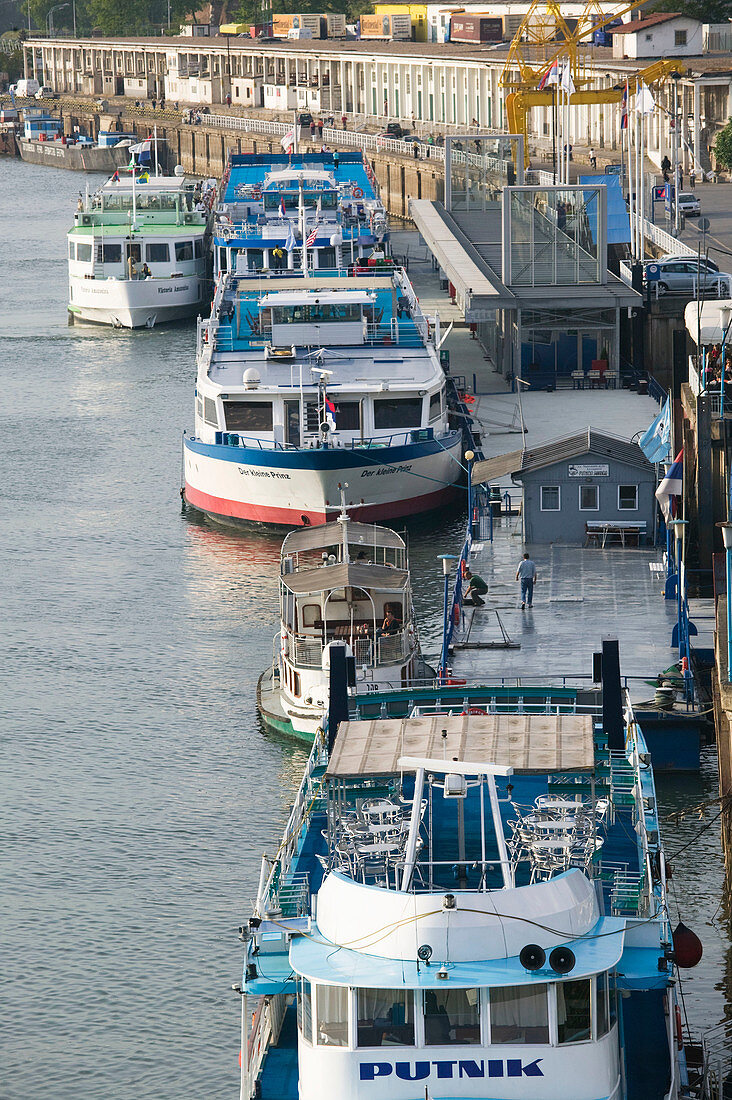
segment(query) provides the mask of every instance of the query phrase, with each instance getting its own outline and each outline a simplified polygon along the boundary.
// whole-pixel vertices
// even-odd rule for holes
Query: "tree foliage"
[[[670,12],[677,13],[682,11],[685,16],[696,19],[704,23],[719,24],[726,23],[732,16],[732,0],[688,0],[681,6],[677,0],[660,0],[652,9],[658,12]]]
[[[732,119],[730,119],[724,128],[717,133],[713,148],[716,160],[719,165],[728,169],[732,169]]]
[[[167,27],[168,11],[168,0],[75,0],[77,34],[86,36],[94,30],[110,36],[126,36],[159,34],[161,29]],[[186,15],[194,13],[200,6],[200,0],[170,0],[170,12],[171,32],[175,34]],[[60,0],[29,0],[32,24],[44,34],[47,28],[47,17],[52,7],[56,7]],[[62,30],[70,33],[73,29],[73,15],[72,0],[69,0],[68,6],[53,13],[54,28],[58,31]]]

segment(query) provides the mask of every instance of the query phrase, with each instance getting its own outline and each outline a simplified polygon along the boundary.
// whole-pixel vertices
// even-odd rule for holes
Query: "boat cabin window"
[[[584,979],[557,983],[557,1008],[558,1042],[562,1044],[584,1041],[591,1038],[590,981]]]
[[[491,1044],[549,1044],[548,1000],[546,983],[539,985],[496,988],[490,990]]]
[[[375,399],[374,404],[374,425],[376,429],[405,428],[419,426],[422,421],[422,399],[418,397],[408,398]]]
[[[359,321],[361,317],[361,304],[333,303],[321,303],[310,305],[299,303],[294,305],[282,306],[272,306],[272,323],[276,325],[312,323],[324,323],[348,321]]]
[[[429,409],[429,419],[431,423],[434,420],[439,419],[442,413],[442,404],[441,391],[438,391],[430,396]]]
[[[203,241],[200,237],[195,239],[194,244],[194,250],[196,258],[202,258],[204,253],[203,245]]]
[[[317,249],[318,268],[335,268],[336,264],[336,251],[335,247],[328,246]]]
[[[360,428],[360,402],[342,402],[336,401],[335,422],[338,430],[351,430],[358,431]]]
[[[424,996],[424,1028],[426,1045],[457,1045],[480,1044],[480,998],[478,989],[450,989],[426,990]]]
[[[68,260],[75,260],[75,242],[72,240],[68,240]]]
[[[102,245],[102,260],[104,264],[119,264],[122,260],[122,248],[121,244],[105,244]]]
[[[403,989],[357,989],[357,1046],[362,1047],[376,1047],[384,1045],[392,1046],[396,1045],[413,1046],[415,1042],[413,999],[411,991]]]
[[[271,431],[273,427],[273,409],[272,402],[254,401],[233,401],[224,403],[225,420],[227,429],[237,431]]]
[[[185,261],[193,259],[193,242],[191,241],[175,242],[175,256],[177,262]]]
[[[229,250],[223,246],[219,246],[218,250],[219,264],[219,268],[221,272],[228,272],[228,260]]]
[[[204,396],[203,406],[204,404],[204,422],[218,428],[218,420],[215,400]]]
[[[319,1045],[344,1047],[348,1046],[349,989],[345,987],[337,986],[317,985],[316,993],[317,1041]]]
[[[77,243],[76,250],[76,259],[80,262],[91,262],[92,258],[92,245],[89,243]]]
[[[249,270],[261,270],[264,266],[264,251],[261,249],[251,249],[246,250],[247,263]]]
[[[596,1038],[600,1038],[606,1034],[610,1030],[608,995],[609,991],[608,984],[608,975],[605,973],[597,976],[596,983],[596,991],[597,1007],[596,1012],[597,1032]]]
[[[301,979],[298,983],[297,1012],[297,1021],[299,1030],[303,1037],[309,1044],[312,1043],[312,1004],[311,983],[306,979]]]
[[[148,242],[146,245],[146,262],[151,263],[169,263],[169,244],[166,242]]]

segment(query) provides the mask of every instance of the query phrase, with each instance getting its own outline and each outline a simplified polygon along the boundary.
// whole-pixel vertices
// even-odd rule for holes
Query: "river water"
[[[192,423],[194,325],[133,333],[67,324],[65,238],[84,179],[77,174],[0,159],[0,194],[6,214],[0,242],[0,317],[4,334],[2,426],[3,485],[1,603],[4,630],[0,734],[0,941],[2,948],[0,1019],[0,1097],[4,1100],[231,1098],[238,1096],[239,999],[229,988],[242,974],[237,929],[249,914],[263,851],[274,852],[306,757],[302,747],[264,734],[255,715],[257,674],[269,663],[276,622],[279,536],[262,532],[236,537],[193,522],[180,513],[181,430]],[[675,862],[674,904],[705,941],[705,959],[687,982],[691,1024],[709,1026],[728,1012],[732,970],[718,828],[712,824]],[[463,521],[455,514],[410,524],[410,553],[425,651],[435,655],[441,628],[442,583],[436,554],[457,549]],[[664,816],[715,795],[715,759],[708,753],[701,777],[658,781]],[[690,814],[664,831],[670,853],[692,840],[706,823]]]

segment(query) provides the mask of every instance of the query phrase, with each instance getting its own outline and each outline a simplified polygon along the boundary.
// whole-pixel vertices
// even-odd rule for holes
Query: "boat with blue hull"
[[[603,704],[549,689],[493,690],[482,706],[446,705],[444,686],[421,692],[418,704],[404,691],[400,716],[375,698],[376,717],[360,717],[332,671],[330,712],[319,731],[277,855],[263,863],[256,905],[241,933],[246,945],[242,995],[241,1100],[307,1100],[331,1092],[344,1100],[466,1097],[503,1100],[676,1100],[694,1084],[683,1043],[678,992],[678,962],[667,909],[666,872],[650,756],[609,654]]]
[[[228,524],[252,521],[289,526],[311,526],[336,518],[342,488],[350,517],[367,522],[393,519],[437,508],[454,499],[461,470],[462,429],[454,423],[447,406],[445,375],[439,361],[440,326],[425,318],[405,271],[394,266],[350,276],[345,268],[271,278],[231,273],[219,276],[210,319],[199,322],[195,433],[184,437],[185,502],[199,511]]]
[[[302,269],[304,260],[310,270],[365,266],[376,248],[381,255],[389,239],[385,208],[379,198],[372,170],[360,151],[331,154],[231,154],[223,177],[216,214],[214,238],[214,275],[226,272],[277,274]]]

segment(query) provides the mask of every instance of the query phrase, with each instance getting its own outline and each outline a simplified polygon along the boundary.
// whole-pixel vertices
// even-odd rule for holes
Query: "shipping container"
[[[299,14],[278,14],[272,14],[272,38],[288,38],[290,31],[296,31],[305,30],[310,31],[312,38],[322,39],[327,37],[327,17],[323,14],[313,14],[309,13]]]
[[[412,34],[412,23],[411,16],[407,14],[364,15],[360,16],[361,39],[411,40]]]
[[[450,40],[459,43],[494,43],[503,41],[503,20],[499,17],[493,17],[477,14],[454,13],[451,18],[450,25]]]

